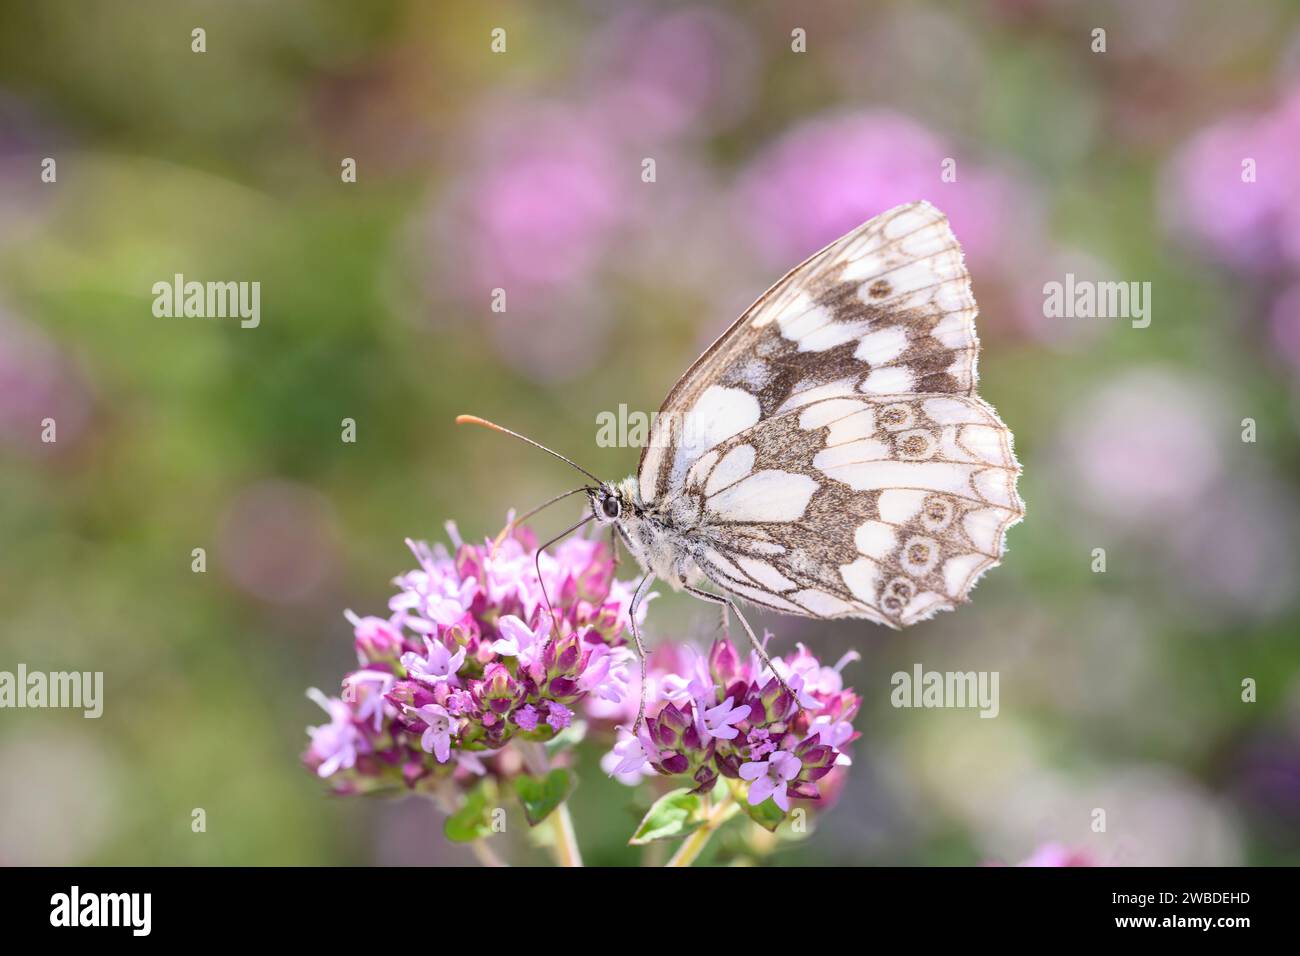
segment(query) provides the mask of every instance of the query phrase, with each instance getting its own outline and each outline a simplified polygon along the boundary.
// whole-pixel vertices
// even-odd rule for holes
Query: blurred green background
[[[809,840],[775,856],[777,863],[947,864],[1021,860],[1045,841],[1082,849],[1099,863],[1300,863],[1300,611],[1297,607],[1300,320],[1300,15],[1292,3],[1255,2],[723,3],[131,2],[0,2],[0,669],[104,671],[104,716],[0,711],[0,863],[438,863],[471,859],[445,843],[425,803],[331,799],[297,760],[320,713],[302,694],[312,684],[332,691],[354,657],[343,609],[382,614],[392,577],[412,565],[404,537],[439,538],[448,518],[469,538],[495,533],[509,507],[526,508],[572,484],[565,468],[501,437],[452,425],[467,410],[519,429],[614,479],[634,469],[637,450],[596,446],[598,413],[653,410],[699,350],[789,265],[896,202],[926,197],[948,212],[966,249],[980,306],[982,392],[1015,432],[1028,516],[970,606],[907,631],[766,617],[782,650],[804,640],[829,659],[859,649],[845,676],[865,699],[851,782]],[[1000,671],[1001,715],[891,709],[889,675],[919,662],[929,669]],[[580,841],[590,862],[625,862],[639,796],[600,774],[589,752],[576,805]],[[173,277],[261,282],[261,323],[153,316],[151,285]],[[1045,316],[1042,286],[1065,277],[1151,282],[1153,322]],[[709,639],[717,614],[673,594],[652,605],[649,634]],[[571,519],[560,508],[538,519],[543,534]],[[57,420],[57,443],[40,442],[43,418]],[[1242,679],[1258,682],[1258,702],[1242,702]],[[340,441],[342,419],[357,422],[357,442]],[[56,159],[57,181],[41,182],[43,158]],[[1107,810],[1106,833],[1089,828],[1095,807]],[[491,51],[492,28],[505,28],[506,52]],[[206,30],[206,53],[191,51],[193,28]],[[343,159],[356,159],[357,182],[341,180]],[[200,806],[208,832],[190,832]]]

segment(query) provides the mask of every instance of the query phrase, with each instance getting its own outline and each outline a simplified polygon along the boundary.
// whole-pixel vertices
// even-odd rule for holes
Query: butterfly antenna
[[[590,490],[588,486],[584,486],[559,494],[518,516],[511,517],[493,543],[493,554],[509,534],[517,527],[529,518],[553,504],[578,493]]]
[[[516,432],[477,416],[463,414],[456,417],[456,424],[476,424],[506,434],[535,447],[568,464],[589,478],[599,486],[603,484],[601,480],[572,460],[541,444]]]

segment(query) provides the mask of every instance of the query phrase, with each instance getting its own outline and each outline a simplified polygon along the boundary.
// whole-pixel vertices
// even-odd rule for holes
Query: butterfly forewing
[[[999,561],[1007,528],[1024,514],[1014,483],[1018,474],[1009,432],[991,408],[976,397],[975,303],[959,245],[942,213],[923,201],[888,211],[815,254],[773,286],[688,370],[666,399],[641,459],[638,484],[644,502],[701,516],[695,559],[704,575],[729,592],[774,610],[817,617],[866,617],[892,626],[907,625],[963,601],[981,573]]]

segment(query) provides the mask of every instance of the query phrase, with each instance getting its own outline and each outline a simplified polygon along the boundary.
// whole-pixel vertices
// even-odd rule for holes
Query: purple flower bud
[[[545,650],[544,659],[547,674],[551,676],[559,675],[573,677],[581,670],[583,647],[576,633],[571,632],[562,637],[550,641]]]
[[[382,762],[373,754],[359,754],[356,759],[355,766],[355,771],[360,776],[376,776],[382,771]]]
[[[473,696],[470,692],[462,690],[448,692],[444,705],[452,715],[466,715],[472,713],[476,705]]]
[[[621,605],[617,602],[602,604],[588,620],[589,627],[605,641],[610,642],[617,636],[621,629],[620,613]]]
[[[730,779],[738,779],[740,767],[744,761],[738,752],[730,750],[726,752],[719,751],[715,756],[715,763],[721,775]]]
[[[478,548],[470,545],[463,545],[457,551],[455,559],[455,568],[460,580],[472,579],[483,582],[485,575],[482,556]]]
[[[816,786],[810,783],[799,780],[790,782],[787,786],[787,796],[804,799],[820,799],[820,794]]]
[[[583,600],[592,603],[598,602],[608,595],[613,578],[614,571],[612,559],[608,547],[600,541],[593,551],[590,563],[578,572],[575,582],[577,595]]]
[[[530,527],[523,525],[514,525],[512,528],[511,537],[521,545],[524,553],[528,554],[536,551],[538,544],[538,538],[534,532]]]
[[[492,713],[498,715],[503,715],[509,712],[519,697],[520,688],[508,669],[502,663],[491,663],[485,670],[483,680],[472,683],[474,700]]]
[[[688,729],[694,727],[691,714],[692,704],[687,704],[683,710],[670,703],[662,709],[658,716],[658,722],[671,728],[674,733],[679,735]]]
[[[575,635],[564,642],[557,659],[556,666],[559,672],[565,674],[574,674],[579,670],[583,654],[580,640]]]
[[[700,750],[704,748],[697,728],[693,722],[682,735],[682,741],[685,747],[691,750]]]
[[[569,575],[564,580],[558,592],[557,601],[558,606],[562,608],[571,608],[577,600],[578,596],[578,591],[577,584],[573,576]]]
[[[741,701],[741,706],[750,706],[751,712],[748,721],[753,724],[761,724],[766,722],[766,715],[762,700],[753,686],[736,683],[729,690],[727,695],[735,700]]]
[[[461,618],[446,628],[444,635],[446,639],[453,642],[457,645],[464,647],[477,644],[481,636],[479,625],[470,612],[466,612]]]
[[[822,712],[836,721],[851,722],[859,712],[862,701],[861,697],[849,690],[844,690],[830,698],[824,706]]]
[[[691,718],[680,710],[674,704],[668,703],[651,722],[652,726],[651,735],[656,744],[666,749],[676,748],[682,741],[684,732],[694,724]]]
[[[386,619],[374,616],[362,618],[351,615],[350,619],[354,626],[354,644],[358,654],[364,662],[371,663],[392,661],[399,657],[404,650],[404,640],[400,627]]]
[[[716,683],[724,687],[741,680],[741,662],[734,645],[727,639],[717,639],[711,649],[708,662],[710,674]],[[741,692],[732,694],[733,699],[741,699],[745,695]]]
[[[410,760],[402,768],[402,777],[407,786],[413,788],[418,781],[430,772],[421,760]]]
[[[436,702],[432,691],[422,683],[409,679],[396,680],[385,698],[401,711],[406,707],[415,709]]]
[[[770,723],[784,720],[794,702],[791,696],[781,686],[779,681],[774,677],[761,689],[760,698],[764,712],[763,723]]]
[[[708,763],[700,765],[693,776],[696,786],[692,791],[698,793],[707,793],[713,791],[718,779],[718,772]]]
[[[813,751],[830,750],[822,741],[819,733],[813,733],[796,745],[793,749],[794,754],[806,763],[810,762],[818,762]]]
[[[824,745],[816,745],[804,751],[802,745],[795,750],[796,756],[800,757],[805,767],[814,767],[819,768],[832,766],[836,757],[836,753],[831,747]]]
[[[547,684],[547,693],[551,696],[557,698],[568,698],[574,696],[578,690],[577,682],[567,677],[556,677]]]
[[[659,765],[666,774],[673,775],[680,774],[685,772],[689,769],[690,761],[685,755],[678,752],[672,752],[665,755],[661,755],[662,759]]]

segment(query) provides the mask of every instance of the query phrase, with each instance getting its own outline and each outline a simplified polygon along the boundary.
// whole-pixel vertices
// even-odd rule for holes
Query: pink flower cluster
[[[1272,270],[1281,267],[1300,268],[1300,185],[1291,173],[1300,144],[1300,87],[1287,93],[1273,108],[1260,113],[1246,112],[1224,116],[1198,132],[1177,154],[1167,174],[1165,210],[1174,231],[1191,234],[1227,263],[1248,270]]]
[[[338,792],[350,793],[433,785],[451,775],[467,780],[492,770],[491,758],[514,738],[545,742],[571,725],[575,705],[588,697],[618,705],[627,695],[626,623],[632,588],[615,578],[613,556],[604,542],[575,538],[540,556],[540,581],[535,568],[536,542],[530,530],[518,529],[498,541],[475,545],[461,543],[453,525],[448,525],[456,551],[408,540],[419,566],[394,580],[399,592],[390,600],[388,617],[349,614],[359,666],[343,678],[341,696],[330,698],[314,689],[308,693],[330,716],[329,724],[307,729],[312,740],[303,761]],[[552,605],[557,629],[543,599],[543,583]]]
[[[1197,133],[1177,154],[1166,174],[1165,213],[1171,233],[1190,235],[1225,264],[1251,275],[1272,277],[1277,287],[1268,313],[1272,339],[1278,353],[1300,374],[1300,184],[1291,173],[1300,144],[1300,90],[1299,86],[1285,93],[1270,110],[1226,115]]]
[[[341,793],[438,788],[449,780],[468,785],[483,774],[511,775],[521,763],[504,749],[511,741],[547,742],[570,726],[579,707],[592,722],[619,737],[603,768],[628,783],[650,776],[682,778],[696,792],[709,792],[722,778],[754,808],[770,800],[783,816],[793,798],[820,800],[839,786],[834,772],[849,763],[845,748],[858,736],[851,724],[862,701],[843,685],[840,670],[854,654],[827,668],[802,645],[790,659],[773,658],[791,693],[753,652],[741,655],[729,639],[717,639],[707,655],[686,644],[664,644],[653,655],[647,681],[647,720],[633,733],[640,689],[629,681],[628,613],[634,588],[616,577],[613,553],[603,541],[575,538],[538,557],[534,535],[523,527],[481,545],[463,544],[450,524],[455,553],[408,540],[419,567],[398,577],[387,617],[349,615],[359,666],[343,678],[341,696],[328,697],[313,688],[308,695],[329,714],[329,723],[307,729],[312,742],[303,756],[306,765]]]
[[[656,660],[648,677],[651,716],[636,735],[620,727],[620,740],[601,765],[628,784],[654,774],[688,778],[697,792],[710,792],[723,777],[742,789],[751,808],[771,799],[783,813],[789,812],[791,798],[820,799],[838,787],[839,780],[828,776],[851,763],[845,748],[860,735],[851,727],[862,700],[844,685],[840,671],[856,654],[847,655],[833,667],[824,666],[803,646],[787,661],[774,657],[773,664],[786,679],[793,698],[753,652],[741,655],[729,639],[717,639],[707,655],[685,645],[671,649],[671,666],[665,668]],[[611,714],[610,705],[592,701],[587,709],[595,719]]]

